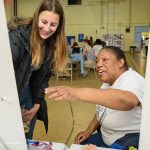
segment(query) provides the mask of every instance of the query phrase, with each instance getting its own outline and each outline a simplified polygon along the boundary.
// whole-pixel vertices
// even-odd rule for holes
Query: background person
[[[44,99],[45,93],[44,95],[44,90],[48,85],[49,78],[51,77],[53,71],[55,72],[60,71],[64,71],[66,68],[67,55],[66,44],[66,39],[64,31],[64,25],[65,23],[64,18],[64,14],[63,9],[59,1],[55,0],[43,0],[35,12],[33,18],[29,19],[21,19],[16,18],[12,20],[8,23],[9,27],[9,35],[15,74],[20,102],[20,106],[24,109],[22,116],[24,122],[30,122],[30,131],[26,134],[26,138],[32,139],[33,132],[36,120],[36,116],[44,122],[46,129],[46,133],[48,129],[48,124],[47,107],[46,103]]]
[[[148,50],[149,38],[146,38],[144,42],[144,44],[146,52],[146,56],[147,56]]]
[[[101,147],[106,147],[127,150],[129,146],[133,146],[138,147],[141,121],[142,105],[143,100],[144,96],[144,84],[145,80],[142,76],[128,67],[125,56],[122,50],[118,47],[106,46],[99,52],[97,57],[96,64],[97,72],[98,70],[100,80],[103,82],[101,89],[87,88],[75,88],[62,86],[50,87],[45,90],[45,92],[50,98],[54,98],[56,100],[80,100],[88,102],[97,104],[96,107],[96,114],[88,127],[85,131],[81,132],[77,135],[75,139],[75,143],[80,144],[94,144]],[[93,134],[93,132],[101,125],[100,132]]]
[[[75,40],[75,38],[71,38],[71,48],[78,47],[78,44]]]
[[[91,35],[89,39],[91,43],[91,47],[93,47],[94,41],[92,36]]]
[[[72,60],[76,60],[80,62],[80,76],[83,78],[87,77],[86,76],[84,68],[84,60],[82,55],[80,51],[80,48],[78,44],[73,37],[71,40],[71,46],[70,50],[71,52],[70,57]]]
[[[94,41],[94,47],[93,45],[92,49],[94,53],[95,58],[96,57],[98,53],[103,47],[101,39],[96,39],[95,43]]]
[[[93,60],[94,54],[92,50],[92,48],[91,41],[86,39],[84,39],[83,42],[83,52],[82,53],[84,60],[90,60],[88,61]]]

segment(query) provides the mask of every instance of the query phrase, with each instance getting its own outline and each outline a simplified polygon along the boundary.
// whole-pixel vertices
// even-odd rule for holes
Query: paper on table
[[[28,149],[29,150],[44,150],[44,148],[47,149],[43,146],[50,145],[51,145],[49,149],[56,150],[84,150],[85,145],[72,144],[70,147],[70,149],[63,143],[52,142],[44,141],[28,140],[27,139]],[[104,148],[98,147],[94,150],[116,150],[114,149]]]
[[[84,145],[72,144],[70,148],[70,150],[83,150],[85,146]],[[98,146],[96,150],[114,150],[116,149],[103,148],[99,147]]]
[[[51,146],[47,149],[58,150],[69,150],[69,149],[65,144],[61,143],[52,142],[44,141],[28,140],[27,139],[28,150],[42,150],[46,149],[47,146],[48,148],[49,144]]]

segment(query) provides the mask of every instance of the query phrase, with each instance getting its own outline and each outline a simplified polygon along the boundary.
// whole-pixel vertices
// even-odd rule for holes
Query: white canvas
[[[6,19],[4,5],[3,0],[0,0],[0,150],[8,150],[6,149],[13,150],[27,150],[24,132],[23,128],[21,115],[16,85],[13,67],[11,55],[8,33],[6,23]]]

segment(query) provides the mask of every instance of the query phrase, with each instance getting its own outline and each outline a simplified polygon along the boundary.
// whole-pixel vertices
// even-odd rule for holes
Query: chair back
[[[90,50],[92,51],[89,51],[88,55],[89,54],[87,58],[89,58],[85,61],[84,62],[84,67],[86,71],[87,69],[86,74],[88,74],[88,73],[92,68],[94,70],[96,78],[97,78],[96,71],[96,58],[94,54],[94,51]]]

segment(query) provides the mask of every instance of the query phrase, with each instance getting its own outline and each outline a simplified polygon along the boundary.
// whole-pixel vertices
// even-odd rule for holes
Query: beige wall
[[[150,0],[95,0],[82,0],[82,5],[76,5],[68,6],[67,4],[67,0],[59,0],[62,4],[65,12],[66,20],[66,35],[75,35],[77,38],[79,33],[82,33],[89,37],[89,36],[93,36],[94,40],[97,38],[102,38],[103,33],[104,34],[109,33],[113,34],[120,33],[124,35],[124,50],[127,51],[129,50],[129,46],[134,44],[134,27],[137,26],[148,26],[150,22],[150,10],[149,8],[150,4]],[[18,15],[20,16],[24,16],[31,17],[33,14],[36,8],[41,1],[42,0],[18,0]],[[132,27],[131,28],[131,32],[129,33],[125,33],[125,28],[128,26]],[[10,16],[10,14],[9,10],[11,9],[6,8],[7,16],[7,20]]]
[[[13,9],[11,5],[8,5],[6,6],[5,7],[6,18],[8,21],[11,17],[13,13],[12,11]]]

